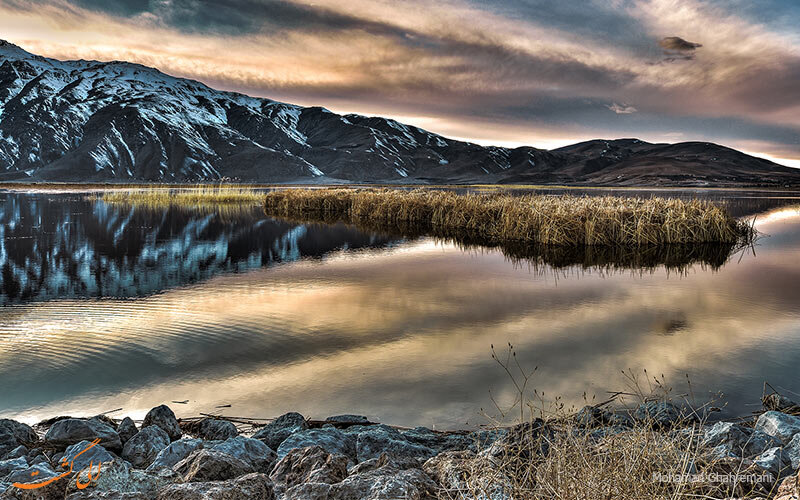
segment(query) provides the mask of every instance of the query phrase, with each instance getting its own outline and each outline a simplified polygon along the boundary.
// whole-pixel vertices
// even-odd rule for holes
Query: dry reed
[[[448,191],[421,189],[409,191],[393,189],[284,189],[267,193],[263,202],[267,215],[287,217],[309,217],[391,228],[410,228],[436,236],[479,239],[487,244],[496,244],[514,242],[572,246],[597,245],[647,246],[671,244],[721,243],[740,244],[752,242],[755,232],[749,223],[732,218],[722,206],[707,201],[658,198],[597,197],[564,195],[560,196],[458,193]]]
[[[262,202],[265,193],[251,188],[222,185],[215,186],[202,185],[191,187],[180,188],[170,187],[153,187],[145,189],[114,190],[101,194],[97,198],[110,203],[133,205],[151,208],[178,207],[195,209],[214,208],[228,206],[245,208],[255,206]]]

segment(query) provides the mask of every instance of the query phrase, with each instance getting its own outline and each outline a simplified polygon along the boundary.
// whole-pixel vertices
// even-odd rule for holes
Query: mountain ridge
[[[245,182],[284,183],[501,183],[709,187],[720,186],[800,186],[800,171],[711,143],[652,144],[636,139],[594,140],[550,150],[525,146],[514,148],[480,145],[451,139],[391,119],[353,114],[340,115],[320,107],[306,107],[214,89],[198,81],[174,77],[150,67],[122,61],[62,61],[34,55],[13,44],[0,40],[0,181],[41,182],[202,182],[229,178]]]

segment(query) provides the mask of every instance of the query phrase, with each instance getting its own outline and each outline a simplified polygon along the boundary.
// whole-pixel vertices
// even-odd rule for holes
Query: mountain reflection
[[[240,272],[304,258],[319,258],[333,251],[350,248],[381,247],[396,242],[397,238],[368,234],[349,227],[296,224],[271,220],[255,209],[232,216],[218,213],[202,213],[173,209],[158,211],[113,205],[100,201],[90,201],[81,196],[6,194],[0,202],[0,304],[68,298],[95,297],[137,297],[204,280],[221,273]]]

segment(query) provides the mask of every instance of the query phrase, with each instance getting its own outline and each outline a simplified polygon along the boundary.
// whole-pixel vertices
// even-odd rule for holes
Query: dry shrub
[[[755,233],[751,225],[731,217],[722,206],[704,201],[655,198],[592,197],[494,194],[460,193],[426,189],[407,191],[395,189],[283,189],[267,193],[264,203],[266,213],[273,216],[292,217],[313,216],[323,219],[417,230],[441,237],[479,238],[489,244],[516,242],[574,246],[583,245],[623,245],[642,246],[672,244],[717,243],[750,243]]]

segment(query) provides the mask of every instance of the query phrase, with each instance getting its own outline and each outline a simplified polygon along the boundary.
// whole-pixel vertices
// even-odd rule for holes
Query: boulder
[[[763,470],[768,472],[774,476],[777,479],[784,477],[791,471],[791,462],[788,457],[784,454],[782,448],[778,447],[774,447],[767,450],[761,454],[754,460],[754,464]]]
[[[147,467],[147,471],[150,472],[160,468],[171,468],[190,454],[197,449],[205,447],[202,439],[182,438],[171,443],[159,452],[152,464]]]
[[[4,460],[27,456],[30,451],[25,445],[20,445],[5,454],[3,458]]]
[[[343,455],[331,454],[318,446],[292,450],[278,462],[269,477],[275,482],[279,494],[287,489],[305,483],[319,483],[332,484],[340,482],[347,477],[347,468],[348,458]]]
[[[800,433],[796,434],[784,448],[784,454],[789,460],[793,469],[795,470],[800,469]]]
[[[55,422],[48,430],[43,440],[58,449],[62,449],[82,441],[92,441],[99,437],[101,446],[108,450],[116,451],[120,451],[122,447],[120,438],[118,434],[111,426],[97,419],[85,419],[68,418]]]
[[[0,480],[1,480],[13,472],[20,470],[28,469],[29,465],[27,461],[24,457],[16,457],[18,458],[8,459],[0,461]]]
[[[131,463],[134,467],[141,468],[145,468],[152,464],[160,452],[170,444],[170,438],[164,430],[157,426],[152,425],[144,427],[136,434],[125,443],[122,453],[122,457]]]
[[[109,498],[115,498],[111,493],[141,494],[150,499],[156,496],[156,492],[164,486],[181,480],[180,476],[170,469],[163,469],[153,472],[148,472],[133,468],[127,461],[120,459],[116,459],[112,462],[105,462],[100,465],[98,474],[98,468],[94,465],[91,471],[94,480],[90,481],[89,477],[90,469],[84,469],[80,471],[70,480],[67,489],[67,494],[76,494],[82,492],[87,494],[92,493],[99,495],[105,495]],[[80,490],[77,486],[79,480],[81,484],[90,483],[86,489]]]
[[[357,435],[356,444],[356,457],[358,462],[379,457],[382,453],[403,459],[412,458],[427,459],[436,455],[436,451],[428,447],[408,441],[400,432],[388,426],[382,424],[371,427]]]
[[[224,481],[196,482],[170,485],[160,490],[156,500],[275,500],[275,495],[272,483],[266,475],[258,473],[251,473],[233,480]]]
[[[501,475],[496,473],[482,474],[486,470],[492,471],[495,469],[471,451],[453,451],[443,453],[426,461],[422,469],[439,485],[447,491],[460,492],[467,492],[474,491],[482,493],[475,498],[481,500],[513,500],[512,493],[513,489],[510,484],[504,484],[499,481]],[[472,498],[465,494],[454,497],[459,499]]]
[[[38,437],[34,430],[26,424],[9,419],[0,419],[0,457],[4,457],[7,453],[21,445],[25,445],[34,443],[38,441]]]
[[[238,431],[235,425],[230,421],[211,418],[205,418],[196,422],[192,422],[185,427],[188,432],[196,437],[208,440],[224,440],[239,435]]]
[[[183,435],[176,417],[172,410],[167,405],[161,405],[150,410],[146,415],[141,426],[144,427],[154,425],[159,427],[164,430],[171,440],[177,440]]]
[[[210,444],[206,448],[225,453],[241,460],[251,465],[256,472],[270,473],[277,460],[277,454],[265,444],[259,440],[242,436],[235,436],[221,442]]]
[[[800,432],[800,418],[776,411],[767,411],[757,418],[755,429],[763,432],[779,440],[784,444],[788,444],[794,436]]]
[[[277,451],[278,459],[282,459],[290,450],[297,448],[305,448],[311,446],[320,446],[328,452],[334,454],[343,454],[355,462],[356,456],[356,452],[355,448],[356,436],[352,434],[345,433],[333,427],[325,427],[320,429],[309,429],[292,434],[282,442]]]
[[[142,493],[136,493],[112,491],[99,492],[82,490],[68,495],[65,500],[149,500],[152,498]]]
[[[506,456],[520,457],[524,459],[533,459],[534,455],[543,456],[549,452],[549,445],[553,437],[553,431],[545,425],[541,418],[537,418],[532,421],[519,424],[509,428],[506,433],[489,446],[480,452],[481,456],[493,459],[501,459]]]
[[[71,464],[74,472],[89,466],[91,464],[97,464],[103,462],[112,462],[116,457],[99,444],[94,445],[90,447],[91,443],[85,440],[68,447],[59,461],[61,463]]]
[[[300,413],[291,412],[281,416],[265,426],[251,437],[262,441],[273,450],[277,450],[282,442],[293,433],[308,429],[308,425],[304,417]]]
[[[413,429],[401,432],[402,436],[409,442],[435,450],[437,454],[445,451],[464,450],[476,445],[476,441],[481,439],[477,433],[453,433],[437,432],[425,427],[417,427]]]
[[[130,417],[125,417],[120,423],[117,429],[121,441],[123,445],[132,437],[138,432],[137,428],[134,421]]]
[[[49,484],[35,489],[23,489],[10,486],[3,494],[2,498],[25,500],[59,500],[63,499],[65,495],[66,481],[62,480],[55,480]],[[43,483],[53,478],[57,478],[60,474],[46,463],[38,463],[27,468],[14,471],[3,480],[8,483],[22,483],[26,484],[33,483]],[[32,476],[35,472],[36,476]]]
[[[633,415],[634,419],[644,424],[657,428],[671,428],[681,423],[688,421],[693,421],[697,419],[691,416],[684,415],[678,407],[671,403],[666,401],[649,401],[639,405]]]
[[[380,468],[348,476],[343,482],[327,486],[317,487],[319,493],[327,490],[327,500],[383,500],[398,499],[421,500],[433,500],[437,498],[438,487],[434,481],[420,469],[399,469],[389,464]],[[322,483],[308,483],[287,489],[284,500],[299,500],[304,497],[299,495],[304,491],[313,490],[314,487],[308,487],[309,484],[324,484]],[[315,497],[305,497],[307,500],[325,498],[319,496]]]
[[[712,455],[718,458],[728,457],[751,458],[762,453],[770,448],[782,445],[779,440],[763,432],[729,422],[718,422],[711,427],[706,429],[703,435],[703,447],[713,448]]]
[[[330,416],[325,419],[326,422],[348,423],[355,424],[366,424],[370,423],[369,419],[365,416],[361,415],[347,414]]]
[[[198,449],[176,464],[173,469],[183,477],[185,482],[220,481],[224,481],[255,472],[253,467],[244,461],[219,451],[203,449]]]

